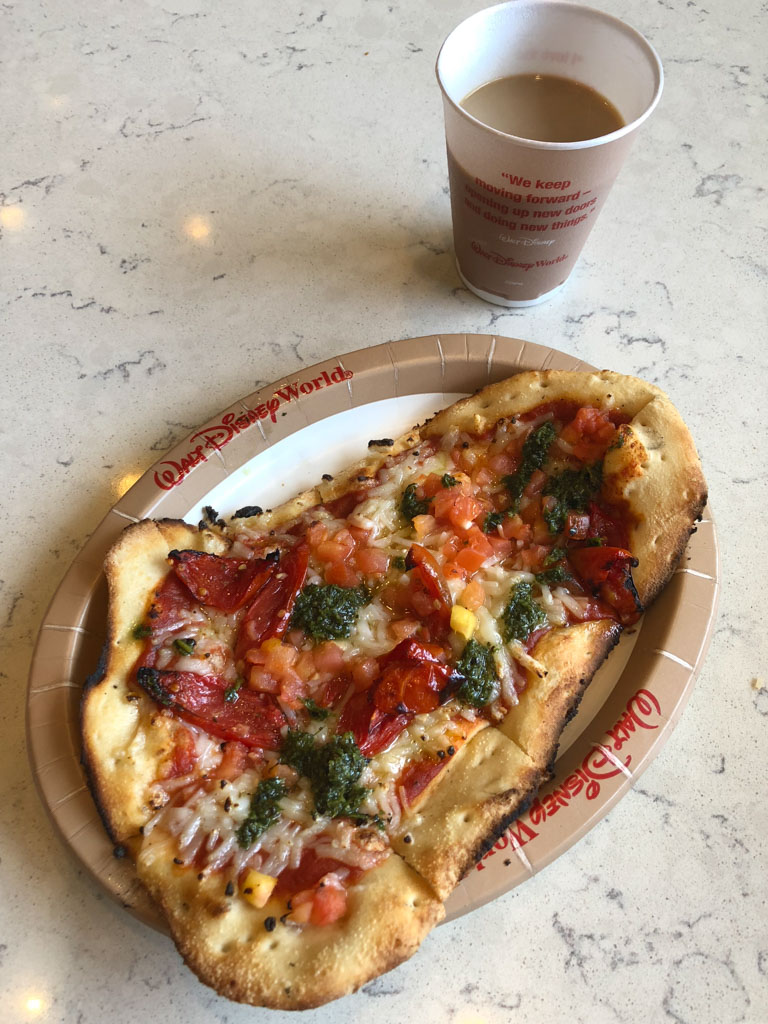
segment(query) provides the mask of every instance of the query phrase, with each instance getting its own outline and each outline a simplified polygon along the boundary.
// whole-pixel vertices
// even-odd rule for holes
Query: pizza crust
[[[538,789],[541,773],[521,748],[491,726],[478,732],[464,745],[437,778],[435,786],[416,811],[404,817],[392,840],[393,847],[433,888],[441,899],[446,899],[461,879],[514,820],[528,805]]]
[[[552,630],[543,636],[533,648],[532,655],[547,671],[542,678],[529,671],[528,687],[521,693],[518,705],[513,708],[499,726],[500,731],[526,753],[543,780],[552,774],[560,736],[567,722],[575,715],[582,697],[593,676],[620,637],[622,627],[610,620],[598,620]]]
[[[127,528],[108,554],[104,568],[109,590],[109,604],[104,675],[86,686],[81,707],[82,759],[94,797],[113,841],[122,844],[135,837],[153,811],[146,803],[147,788],[159,775],[158,767],[173,748],[174,731],[184,727],[174,718],[160,713],[155,703],[142,692],[128,686],[128,676],[141,650],[142,642],[133,637],[133,630],[145,613],[150,596],[168,572],[168,552],[175,548],[193,548],[217,554],[225,553],[229,545],[221,536],[208,530],[200,531],[179,520],[144,521]]]
[[[380,866],[366,873],[348,892],[348,911],[344,918],[328,926],[297,928],[278,919],[285,911],[285,903],[273,899],[260,911],[239,898],[223,894],[221,879],[209,878],[199,883],[193,871],[176,869],[172,863],[173,852],[155,848],[151,856],[140,857],[137,865],[139,876],[165,913],[178,949],[189,967],[220,994],[233,1000],[278,1009],[309,1009],[348,994],[412,956],[431,929],[444,917],[444,906],[427,885],[397,854],[391,854]],[[263,922],[270,916],[276,919],[273,931],[267,931]]]

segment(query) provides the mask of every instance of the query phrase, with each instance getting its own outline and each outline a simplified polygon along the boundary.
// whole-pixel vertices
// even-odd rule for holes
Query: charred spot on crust
[[[368,441],[368,448],[381,447],[392,447],[394,444],[394,440],[390,438],[383,438],[381,439],[373,439]]]
[[[244,518],[261,515],[263,513],[263,509],[257,505],[247,505],[237,510],[232,517],[233,519]]]

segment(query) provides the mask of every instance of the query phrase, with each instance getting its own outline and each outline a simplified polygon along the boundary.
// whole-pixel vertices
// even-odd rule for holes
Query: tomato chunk
[[[576,574],[589,592],[599,597],[606,603],[617,611],[620,621],[625,625],[631,624],[638,619],[643,610],[632,577],[631,568],[638,565],[637,559],[627,550],[615,547],[599,546],[574,549],[568,551],[568,558]]]
[[[424,588],[429,595],[438,605],[438,611],[442,614],[450,616],[452,602],[451,597],[443,579],[438,563],[430,551],[418,544],[413,544],[406,557],[406,568],[415,569]]]

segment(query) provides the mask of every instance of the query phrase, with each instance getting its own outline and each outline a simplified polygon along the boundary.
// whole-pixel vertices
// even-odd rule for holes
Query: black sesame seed
[[[234,883],[230,880],[225,887],[225,896],[232,896],[235,890]]]
[[[174,857],[173,859],[173,863],[177,865],[181,865],[184,863],[182,859],[178,857]]]
[[[443,759],[444,759],[446,755],[444,750],[438,750],[437,753],[438,758]]]
[[[325,481],[332,481],[334,477],[330,474],[326,473],[322,475],[322,479]]]
[[[225,788],[227,784],[227,780],[221,778],[220,783],[220,788],[223,789]]]
[[[277,923],[275,916],[268,916],[264,922],[264,926],[267,932],[272,932],[275,928]]]
[[[449,756],[453,756],[455,753],[455,747],[452,745],[447,748],[447,752]]]
[[[413,843],[412,842],[412,837],[410,834],[406,834],[403,838],[403,842],[407,844]]]
[[[204,878],[204,874],[203,872],[199,872],[197,876],[198,881],[202,881]]]
[[[125,857],[127,852],[125,846],[121,845],[116,845],[113,849],[113,856],[117,859],[121,859]]]
[[[225,801],[224,806],[225,811],[227,812],[231,809],[232,803],[231,798],[228,796]]]
[[[280,553],[279,548],[265,554],[265,561],[270,563],[274,563],[279,562],[280,558]]]

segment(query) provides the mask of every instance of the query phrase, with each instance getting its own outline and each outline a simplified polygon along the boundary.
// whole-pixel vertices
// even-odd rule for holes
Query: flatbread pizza
[[[126,529],[105,562],[110,598],[105,668],[87,687],[82,706],[83,757],[88,779],[112,840],[133,857],[139,878],[165,914],[180,953],[201,980],[231,999],[281,1009],[311,1008],[346,994],[411,956],[444,914],[443,903],[462,877],[527,806],[552,771],[560,735],[600,663],[670,578],[706,500],[706,485],[689,432],[669,399],[650,383],[613,373],[522,372],[457,403],[399,439],[372,438],[367,458],[272,511],[249,505],[224,523],[214,511],[197,528],[178,521],[145,521]]]

